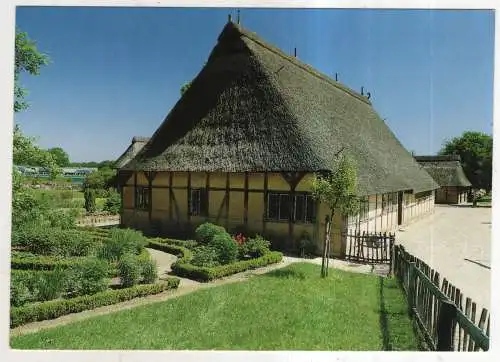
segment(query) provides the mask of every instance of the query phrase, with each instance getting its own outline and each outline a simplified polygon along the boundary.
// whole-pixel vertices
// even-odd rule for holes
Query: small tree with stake
[[[326,218],[327,230],[323,250],[321,276],[326,277],[328,273],[330,249],[331,231],[331,224],[334,218],[335,212],[343,216],[354,215],[359,209],[359,198],[357,195],[357,169],[354,161],[345,155],[341,155],[337,160],[333,171],[320,174],[315,177],[312,183],[312,193],[314,198],[318,201],[328,206],[330,213]]]

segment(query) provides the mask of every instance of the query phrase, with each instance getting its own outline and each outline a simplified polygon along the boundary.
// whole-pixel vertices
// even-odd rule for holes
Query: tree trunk
[[[332,218],[330,216],[326,216],[325,220],[326,226],[325,241],[323,247],[322,267],[321,270],[321,277],[326,277],[328,274],[328,265],[329,263],[328,258],[330,250],[330,238],[331,222]]]

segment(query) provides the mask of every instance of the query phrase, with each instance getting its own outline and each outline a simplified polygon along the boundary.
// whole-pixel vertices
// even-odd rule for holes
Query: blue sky
[[[15,120],[29,136],[37,136],[41,147],[62,147],[68,152],[72,161],[97,161],[117,158],[129,144],[133,136],[151,136],[179,98],[181,85],[196,76],[213,48],[230,12],[236,18],[236,9],[102,8],[17,7],[16,25],[36,40],[40,49],[51,57],[52,62],[36,77],[22,77],[22,83],[29,91],[30,109],[15,115]],[[338,72],[340,81],[358,92],[362,86],[371,92],[373,106],[406,148],[419,154],[431,154],[438,151],[444,140],[460,135],[465,129],[492,133],[493,91],[494,16],[492,11],[367,10],[241,9],[241,25],[291,55],[296,46],[298,58],[332,77]]]

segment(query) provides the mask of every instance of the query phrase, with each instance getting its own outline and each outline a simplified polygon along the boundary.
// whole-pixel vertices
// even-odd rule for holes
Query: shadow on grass
[[[305,273],[294,270],[284,269],[279,269],[267,273],[261,276],[276,278],[293,278],[300,279],[302,280],[306,278]]]
[[[408,351],[423,350],[421,336],[419,336],[414,323],[408,319],[409,313],[405,305],[401,305],[401,299],[396,296],[402,292],[399,281],[386,277],[379,277],[379,323],[382,339],[382,351]],[[406,303],[406,298],[403,299]]]
[[[379,291],[380,311],[379,322],[382,335],[383,351],[392,351],[392,346],[390,342],[390,334],[388,320],[388,315],[385,304],[384,282],[384,278],[379,277]]]

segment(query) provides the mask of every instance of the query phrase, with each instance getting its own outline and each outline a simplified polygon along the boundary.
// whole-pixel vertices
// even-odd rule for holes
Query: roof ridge
[[[262,39],[258,37],[256,33],[245,29],[240,25],[231,22],[227,24],[231,24],[241,35],[246,37],[287,60],[294,65],[300,68],[335,87],[347,93],[357,99],[371,106],[373,104],[368,99],[350,88],[332,79],[328,76],[320,72],[311,66],[285,53],[277,47],[268,43]]]

